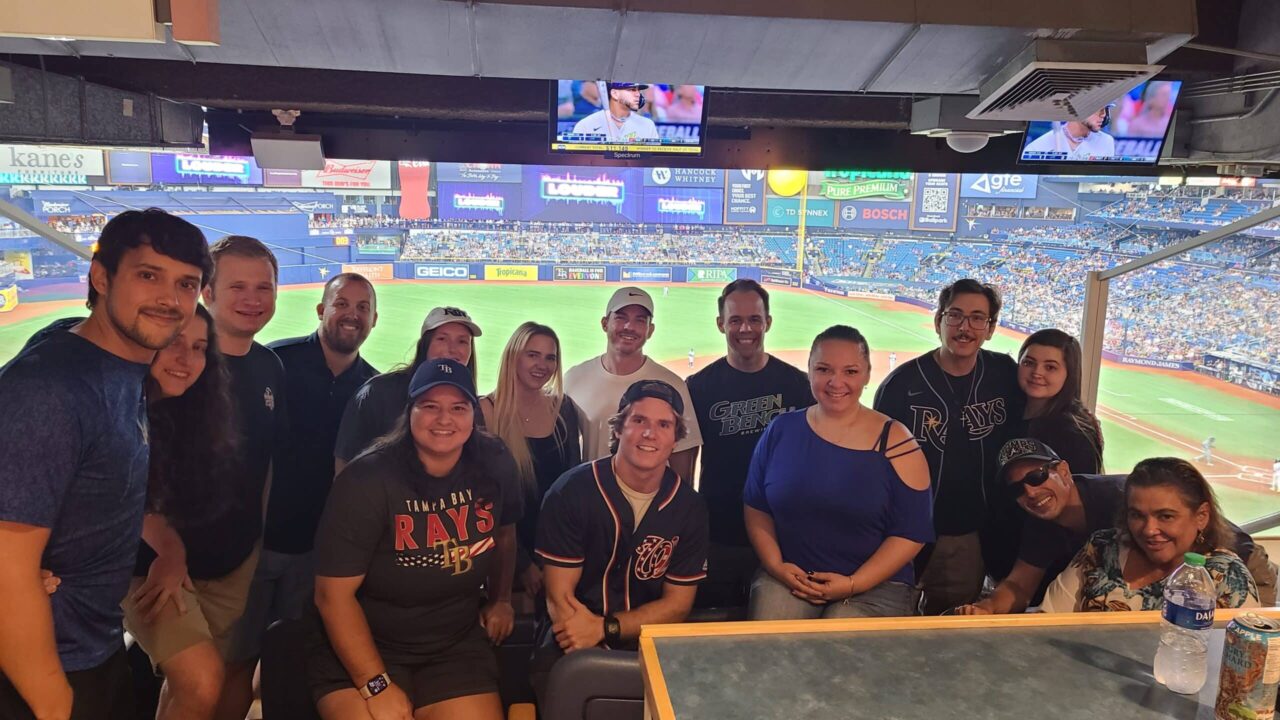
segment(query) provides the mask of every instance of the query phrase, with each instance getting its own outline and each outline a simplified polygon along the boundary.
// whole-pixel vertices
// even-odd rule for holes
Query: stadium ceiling
[[[1011,170],[1018,138],[999,138],[973,156],[953,153],[939,140],[907,135],[912,100],[943,94],[977,95],[979,86],[1037,38],[1136,44],[1171,77],[1200,82],[1276,67],[1276,63],[1187,48],[1187,43],[1280,54],[1280,3],[1260,0],[1078,0],[1068,3],[1015,0],[789,0],[508,0],[502,3],[467,0],[220,0],[220,45],[120,42],[53,37],[0,37],[0,58],[110,87],[206,106],[214,150],[246,152],[248,132],[275,125],[271,108],[300,109],[299,131],[324,134],[327,154],[334,157],[421,158],[506,162],[582,162],[584,158],[546,155],[547,78],[599,78],[706,84],[716,89],[709,99],[710,144],[705,158],[688,163],[734,167],[875,165],[925,170]],[[1195,128],[1204,141],[1185,131],[1176,138],[1188,157],[1237,162],[1280,160],[1280,107],[1246,115],[1265,96],[1228,93],[1200,101],[1195,113],[1218,118]],[[6,4],[30,0],[0,0],[0,19]],[[1232,132],[1248,122],[1248,133]]]

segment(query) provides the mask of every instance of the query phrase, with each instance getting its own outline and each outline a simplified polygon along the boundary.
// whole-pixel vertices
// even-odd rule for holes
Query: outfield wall
[[[768,284],[800,288],[799,274],[793,270],[738,266],[706,265],[665,265],[649,263],[621,264],[590,263],[472,262],[405,261],[377,262],[360,261],[297,265],[283,265],[280,269],[281,285],[323,282],[331,275],[340,272],[358,272],[376,280],[397,279],[423,281],[577,282],[624,283],[650,284],[655,283],[708,283],[724,285],[737,279],[749,279]]]

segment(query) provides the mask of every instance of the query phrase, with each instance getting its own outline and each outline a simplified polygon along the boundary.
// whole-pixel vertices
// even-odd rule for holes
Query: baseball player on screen
[[[1023,152],[1065,152],[1068,160],[1106,159],[1115,156],[1115,139],[1104,131],[1110,121],[1111,104],[1082,119],[1061,123],[1053,122],[1052,129],[1026,145]]]
[[[579,121],[573,128],[573,134],[592,134],[605,136],[607,141],[613,143],[623,143],[641,140],[659,140],[655,123],[651,119],[640,114],[640,110],[645,106],[645,100],[642,94],[650,85],[633,83],[607,83],[607,106]]]

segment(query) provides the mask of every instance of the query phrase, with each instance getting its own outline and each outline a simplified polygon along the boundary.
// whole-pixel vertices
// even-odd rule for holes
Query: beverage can
[[[1280,684],[1280,621],[1253,613],[1246,613],[1235,618],[1227,626],[1222,659],[1219,689],[1215,705],[1215,719],[1220,720],[1274,720],[1276,712],[1277,689]]]

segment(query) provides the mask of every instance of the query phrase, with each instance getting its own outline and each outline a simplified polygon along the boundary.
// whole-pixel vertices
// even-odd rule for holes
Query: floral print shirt
[[[1095,532],[1046,592],[1041,608],[1045,612],[1076,612],[1158,610],[1162,608],[1165,578],[1135,590],[1124,580],[1123,571],[1132,546],[1121,530],[1113,528]],[[1220,548],[1207,553],[1205,565],[1218,590],[1217,608],[1260,607],[1256,584],[1245,565],[1233,551]]]

